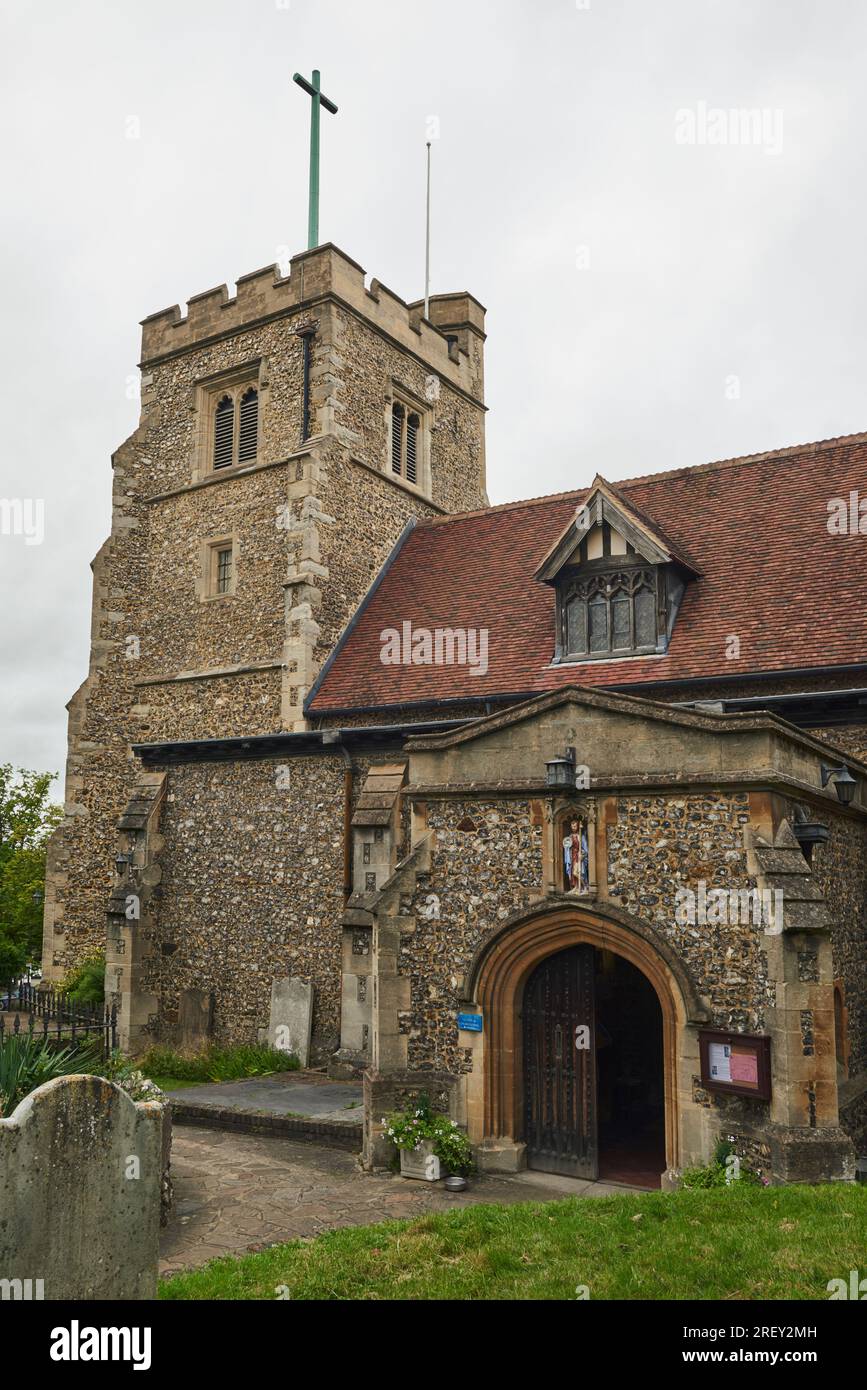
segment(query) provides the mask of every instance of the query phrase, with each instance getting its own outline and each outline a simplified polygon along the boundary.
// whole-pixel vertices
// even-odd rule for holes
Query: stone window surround
[[[236,533],[229,533],[206,538],[200,542],[200,560],[197,593],[201,602],[217,602],[231,599],[236,594],[240,545],[240,541]],[[232,565],[229,589],[225,592],[217,592],[217,560],[218,552],[228,548],[232,549]]]
[[[393,377],[385,408],[386,447],[382,470],[394,483],[414,495],[429,499],[431,494],[431,469],[430,446],[431,434],[435,426],[435,414],[434,403],[425,401],[399,381]],[[417,447],[417,483],[412,483],[402,474],[394,473],[392,469],[392,409],[397,404],[402,405],[406,413],[418,416],[419,424]]]
[[[267,399],[268,375],[266,359],[259,357],[233,367],[197,380],[193,387],[190,409],[196,417],[194,427],[194,450],[191,469],[191,483],[197,483],[209,477],[229,477],[262,463],[263,418]],[[214,415],[217,403],[223,394],[229,393],[236,398],[235,427],[237,434],[238,422],[238,407],[243,391],[252,386],[258,391],[258,437],[257,458],[217,469],[213,465],[214,429]]]

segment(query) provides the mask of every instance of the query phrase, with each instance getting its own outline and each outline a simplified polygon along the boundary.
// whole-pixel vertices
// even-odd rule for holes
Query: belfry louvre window
[[[214,457],[213,461],[215,469],[230,466],[233,461],[234,419],[235,411],[233,397],[226,395],[216,405],[214,424]]]
[[[397,402],[392,406],[391,425],[391,465],[392,473],[415,485],[419,483],[421,437],[421,420],[419,415],[413,412],[408,412],[401,403]]]
[[[213,466],[215,470],[239,464],[255,462],[258,453],[259,396],[255,387],[250,386],[225,393],[217,402],[214,409],[213,432]]]
[[[398,475],[402,475],[403,450],[405,415],[404,407],[396,403],[392,409],[392,425],[391,456],[392,472]]]
[[[564,655],[568,657],[653,651],[657,642],[657,597],[656,578],[654,570],[636,567],[614,571],[598,572],[572,581],[564,587],[562,607],[562,643]]]
[[[258,393],[252,386],[242,395],[240,404],[238,457],[239,463],[248,462],[254,460],[257,454],[258,434]]]
[[[418,415],[410,414],[407,419],[405,462],[407,480],[413,483],[417,483],[417,458],[418,436],[420,424]]]

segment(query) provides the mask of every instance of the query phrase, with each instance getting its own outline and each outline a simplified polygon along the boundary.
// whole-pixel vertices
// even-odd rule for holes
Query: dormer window
[[[660,528],[630,504],[629,498],[597,477],[586,499],[536,571],[536,578],[555,587],[557,597],[554,661],[594,661],[666,653],[687,581],[699,575],[686,556],[672,545]]]
[[[562,624],[561,645],[563,659],[613,654],[623,654],[655,651],[657,647],[657,596],[655,571],[642,565],[583,574],[579,571],[562,581],[560,607]]]

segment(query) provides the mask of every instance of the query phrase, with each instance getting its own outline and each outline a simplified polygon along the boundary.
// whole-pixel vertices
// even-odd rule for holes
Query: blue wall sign
[[[457,1018],[458,1026],[459,1030],[481,1033],[483,1029],[483,1016],[480,1014],[462,1013],[458,1013]]]

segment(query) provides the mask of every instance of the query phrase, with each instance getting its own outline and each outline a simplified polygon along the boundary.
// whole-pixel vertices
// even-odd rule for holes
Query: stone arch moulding
[[[658,995],[663,1019],[666,1162],[670,1170],[679,1163],[678,1068],[683,1028],[707,1022],[709,1015],[684,965],[670,945],[650,925],[617,909],[563,899],[540,910],[519,915],[501,927],[478,948],[466,976],[464,996],[476,1003],[485,1017],[482,1140],[517,1140],[521,1132],[523,1083],[520,1017],[524,986],[534,968],[546,957],[584,942],[624,957],[647,977]]]

